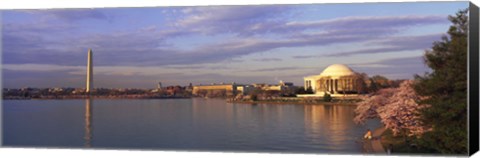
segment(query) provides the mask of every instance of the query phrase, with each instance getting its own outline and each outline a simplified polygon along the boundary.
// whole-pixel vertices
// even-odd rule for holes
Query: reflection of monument
[[[92,133],[92,105],[91,100],[90,98],[85,100],[85,134],[84,138],[85,142],[84,146],[87,147],[91,147]]]
[[[86,93],[91,93],[89,92],[94,89],[92,89],[93,87],[93,72],[92,57],[93,53],[92,55],[92,51],[90,48],[88,51],[87,67],[87,71],[86,86]]]
[[[345,132],[353,129],[354,125],[352,121],[354,116],[354,108],[347,106],[339,106],[313,105],[311,106],[305,106],[304,113],[305,113],[304,117],[305,123],[306,135],[310,138],[312,142],[319,143],[323,143],[326,141],[334,145],[340,144],[345,139]]]

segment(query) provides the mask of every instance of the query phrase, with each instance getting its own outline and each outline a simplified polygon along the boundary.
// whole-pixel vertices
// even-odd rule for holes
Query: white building
[[[362,93],[365,88],[363,82],[364,82],[361,75],[353,70],[347,66],[342,64],[333,64],[324,69],[319,75],[315,75],[304,77],[304,84],[305,90],[310,89],[316,94],[312,95],[308,95],[309,96],[322,96],[326,93],[330,94],[333,96],[339,96],[349,94],[355,94]],[[298,95],[301,96],[307,96],[307,95]]]

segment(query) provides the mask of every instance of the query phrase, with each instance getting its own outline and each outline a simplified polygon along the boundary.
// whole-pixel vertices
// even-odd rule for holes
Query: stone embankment
[[[250,104],[289,104],[308,105],[356,105],[356,103],[360,100],[356,99],[348,99],[336,98],[329,101],[326,101],[322,98],[310,98],[288,97],[272,97],[270,98],[264,98],[256,100],[241,98],[243,99],[233,98],[227,99],[227,102],[231,103]]]

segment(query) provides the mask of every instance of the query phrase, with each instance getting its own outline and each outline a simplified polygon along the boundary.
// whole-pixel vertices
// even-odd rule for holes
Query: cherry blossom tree
[[[363,101],[357,104],[357,108],[355,109],[356,117],[355,116],[354,121],[358,124],[362,124],[368,119],[377,118],[378,114],[377,109],[387,104],[388,102],[388,98],[389,98],[393,95],[394,89],[395,88],[385,88],[371,94],[367,96],[362,97]]]
[[[419,114],[420,109],[427,107],[427,105],[419,105],[417,102],[423,99],[415,93],[413,87],[414,80],[408,80],[403,82],[402,82],[398,88],[390,88],[382,89],[371,95],[364,97],[363,101],[359,103],[355,111],[357,115],[354,119],[355,122],[359,124],[364,123],[366,119],[376,118],[380,118],[382,123],[384,124],[386,128],[392,130],[393,134],[397,135],[401,133],[410,136],[418,136],[431,129],[427,126],[422,124]]]

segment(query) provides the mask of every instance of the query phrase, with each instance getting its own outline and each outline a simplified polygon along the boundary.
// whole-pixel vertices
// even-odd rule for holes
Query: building
[[[253,84],[253,87],[258,88],[265,91],[283,91],[293,89],[295,88],[293,84],[294,83],[288,82],[283,82],[282,80],[278,82],[280,83],[275,85],[263,84]]]
[[[157,87],[158,90],[162,90],[163,86],[162,88],[162,83],[160,82],[158,82]]]
[[[200,91],[208,91],[219,90],[234,93],[232,94],[236,94],[237,91],[237,87],[240,86],[235,83],[227,84],[223,83],[217,84],[212,83],[211,85],[201,85],[193,86],[192,94],[194,95],[198,95]]]
[[[178,85],[175,86],[167,86],[167,87],[162,89],[162,91],[163,91],[167,94],[165,95],[172,96],[176,96],[178,94],[184,93],[182,92],[186,89],[185,88]]]
[[[189,84],[185,89],[185,91],[189,92],[191,94],[193,90],[193,85],[194,84],[190,83]]]
[[[325,93],[330,94],[333,96],[338,96],[355,94],[364,93],[365,89],[365,84],[363,79],[361,75],[353,70],[347,66],[342,64],[334,64],[329,66],[325,69],[319,75],[315,75],[304,77],[304,84],[305,90],[311,89],[314,93],[314,95],[300,95],[303,96],[323,96]]]
[[[248,94],[252,91],[255,90],[255,87],[251,85],[241,85],[237,86],[237,92],[238,92],[244,95]]]

